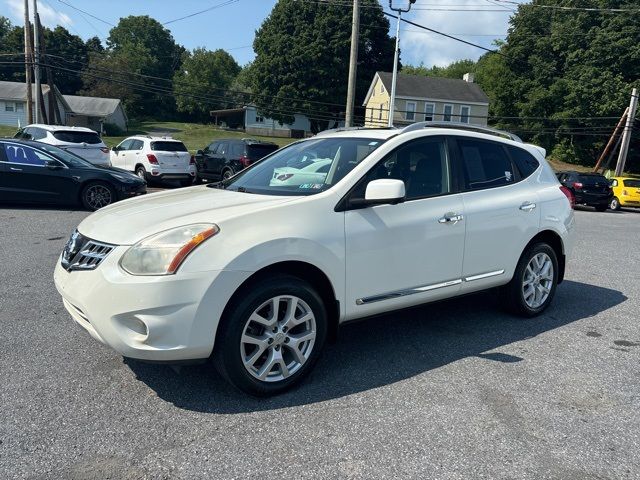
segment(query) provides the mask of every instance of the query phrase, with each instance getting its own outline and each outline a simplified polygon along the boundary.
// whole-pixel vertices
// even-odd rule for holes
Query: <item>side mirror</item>
[[[117,152],[119,150],[118,146],[113,146],[111,150],[114,152]]]
[[[364,207],[387,204],[396,204],[404,201],[406,194],[404,181],[397,179],[379,179],[369,182],[367,185],[364,199],[350,199],[350,205],[356,207]]]
[[[203,150],[197,150],[196,153],[196,155],[200,156],[204,155],[204,154]]]
[[[55,170],[63,168],[62,166],[58,161],[54,160],[48,160],[45,162],[45,166],[50,169],[53,170]]]

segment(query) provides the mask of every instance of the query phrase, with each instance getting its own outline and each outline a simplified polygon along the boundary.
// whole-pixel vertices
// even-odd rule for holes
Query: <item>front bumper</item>
[[[139,185],[135,184],[130,186],[126,185],[121,186],[118,190],[119,198],[120,200],[133,197],[135,196],[142,195],[147,193],[147,187],[145,183]]]
[[[207,358],[211,354],[220,317],[228,300],[238,287],[251,274],[247,272],[212,271],[164,276],[132,276],[121,270],[117,262],[129,247],[119,246],[114,249],[95,270],[67,272],[58,261],[54,275],[55,285],[62,298],[65,307],[75,322],[86,330],[95,339],[111,347],[123,356],[150,361],[172,362]]]

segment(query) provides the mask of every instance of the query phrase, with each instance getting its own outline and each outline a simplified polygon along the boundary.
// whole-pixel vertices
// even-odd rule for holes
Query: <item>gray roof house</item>
[[[121,130],[127,130],[127,116],[119,99],[66,95],[61,95],[56,86],[54,92],[61,118],[64,124],[70,126],[80,126],[87,127],[102,133],[104,123],[116,124]],[[23,126],[29,122],[26,110],[26,84],[19,82],[0,81],[0,125]],[[49,86],[43,83],[42,88],[46,115],[49,122],[53,123],[49,110],[49,97],[51,93]],[[34,103],[36,99],[36,90],[34,84],[32,88]]]
[[[463,79],[457,79],[398,74],[395,104],[394,125],[404,125],[420,121],[454,121],[486,126],[488,113],[489,99],[478,84],[474,83],[474,74],[465,74]],[[392,84],[392,72],[376,72],[363,104],[366,108],[365,126],[387,126]]]
[[[71,126],[78,126],[87,127],[99,132],[103,132],[103,125],[107,123],[115,125],[122,130],[126,132],[128,120],[120,99],[93,97],[69,95],[62,95],[69,107],[66,123]]]

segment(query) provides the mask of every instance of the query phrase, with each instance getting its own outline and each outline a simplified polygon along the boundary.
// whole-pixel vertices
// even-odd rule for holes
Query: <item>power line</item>
[[[116,25],[103,19],[96,16],[71,4],[64,0],[57,0],[61,3],[75,10],[91,17],[97,20],[110,26],[115,27]]]
[[[240,0],[228,0],[221,3],[213,6],[206,9],[189,14],[182,17],[177,18],[164,22],[163,25],[167,25],[179,21],[199,15],[213,10],[219,8],[238,2]]]
[[[553,9],[564,11],[581,11],[590,12],[613,13],[640,13],[640,8],[609,8],[587,7],[576,7],[568,6],[525,3],[521,3],[511,0],[495,0],[495,2],[504,3],[518,6],[519,7],[525,7]]]

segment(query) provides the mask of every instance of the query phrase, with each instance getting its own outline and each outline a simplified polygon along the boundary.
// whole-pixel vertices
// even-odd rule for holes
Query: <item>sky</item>
[[[256,31],[270,12],[277,0],[127,0],[38,0],[38,8],[42,23],[49,27],[61,25],[84,39],[97,35],[104,41],[113,25],[117,24],[119,18],[130,15],[148,15],[167,25],[176,41],[189,49],[204,47],[212,50],[220,48],[227,50],[242,66],[255,57],[251,46]],[[417,0],[408,14],[403,14],[403,18],[464,39],[488,48],[493,48],[493,42],[506,36],[512,5],[501,0]],[[460,59],[476,59],[483,54],[483,50],[404,24],[401,27],[401,60],[403,64],[433,66],[443,66]],[[0,15],[8,16],[14,24],[23,24],[23,0],[0,0]],[[393,0],[393,8],[408,6],[408,0]],[[395,35],[395,20],[391,19],[391,36]],[[389,5],[387,0],[379,0],[387,12]],[[351,16],[351,8],[345,5],[345,15]],[[349,4],[351,0],[329,0]],[[207,9],[208,11],[189,16]]]

